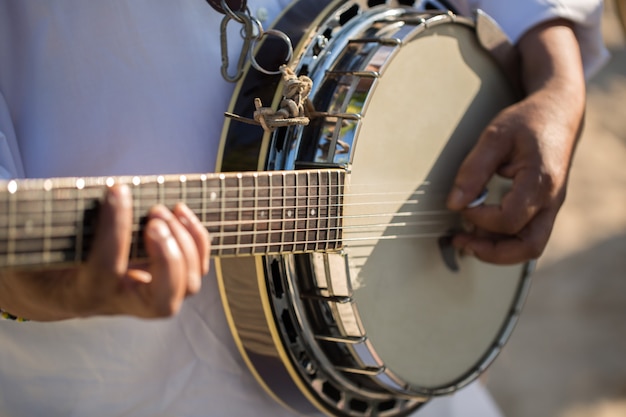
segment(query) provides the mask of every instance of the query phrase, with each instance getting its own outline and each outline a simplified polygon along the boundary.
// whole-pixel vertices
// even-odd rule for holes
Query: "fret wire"
[[[207,180],[206,176],[202,176],[201,179],[202,188],[201,192],[202,198],[202,207],[201,220],[203,224],[206,223],[207,207],[208,198],[207,197]]]
[[[330,237],[329,233],[331,226],[332,222],[329,220],[330,218],[331,198],[330,194],[331,194],[332,179],[329,171],[327,171],[321,175],[325,175],[327,177],[327,181],[328,193],[325,194],[326,206],[329,210],[329,215],[323,220],[324,224],[324,232],[323,232],[326,236],[326,241],[325,245],[324,250],[328,250],[329,245],[328,241]]]
[[[267,216],[269,220],[273,218],[273,201],[274,193],[273,174],[268,175],[268,212]],[[272,224],[271,220],[268,224],[268,251],[272,252],[272,244],[274,240],[273,233],[273,229],[271,225]]]
[[[310,227],[311,222],[310,213],[310,185],[311,181],[309,172],[305,173],[306,185],[305,192],[306,206],[305,229],[307,230],[305,233],[305,241],[309,241],[309,234],[308,230]],[[307,248],[310,245],[306,244]]]
[[[220,190],[221,207],[220,220],[221,225],[219,230],[224,234],[225,214],[226,205],[225,192],[225,178],[222,174],[219,178]],[[220,245],[223,244],[223,238],[218,239],[218,246],[222,246]]]
[[[17,225],[16,221],[17,209],[17,198],[15,193],[9,193],[9,197],[8,201],[9,207],[8,206],[9,218],[8,248],[7,252],[8,258],[8,263],[15,262],[16,248]]]
[[[280,243],[280,252],[284,252],[285,250],[286,229],[287,225],[285,204],[286,206],[286,174],[284,173],[280,176],[282,184],[281,188],[282,206],[283,206],[281,210],[283,220],[281,224]]]
[[[239,173],[237,176],[237,199],[238,197],[237,206],[237,217],[238,223],[237,227],[236,246],[237,244],[236,254],[240,254],[241,238],[241,234],[240,236],[242,230],[241,226],[242,222],[242,209],[243,211],[242,202],[243,198],[242,197],[242,188],[243,184],[242,177]]]
[[[294,201],[294,207],[295,205],[294,214],[295,221],[294,228],[294,241],[297,241],[299,239],[298,230],[298,214],[300,210],[298,210],[298,201],[299,195],[298,195],[300,183],[300,175],[296,174],[295,178]],[[293,249],[298,251],[298,246],[294,244]]]
[[[138,176],[133,179],[133,188],[132,192],[133,200],[133,212],[134,224],[140,225],[141,221],[141,210],[139,209],[142,198],[142,192],[141,181]],[[139,242],[141,237],[140,234],[140,227],[137,227],[137,230],[132,232],[134,237],[131,246],[132,247],[131,252],[133,258],[137,258],[139,255]]]
[[[335,186],[336,191],[334,207],[336,211],[333,217],[337,219],[334,224],[335,224],[334,230],[332,238],[335,240],[339,240],[341,237],[339,227],[339,221],[338,223],[339,214],[342,209],[341,205],[343,202],[341,196],[338,194],[342,188],[341,177],[337,175]]]
[[[307,226],[307,236],[306,240],[310,242],[307,249],[316,250],[317,247],[315,242],[318,236],[315,230],[318,225],[316,219],[317,213],[315,207],[314,207],[318,190],[318,187],[316,182],[317,174],[313,172],[310,172],[308,178],[309,182],[307,188],[309,192],[307,199],[307,217],[309,222]]]
[[[332,215],[332,200],[333,196],[331,196],[332,188],[332,177],[328,171],[321,173],[326,179],[325,185],[327,192],[323,194],[324,204],[327,210],[327,215],[323,217],[324,226],[324,230],[325,240],[329,240],[331,235],[332,221],[331,217]],[[327,241],[325,244],[324,251],[328,250],[329,244]]]
[[[157,203],[160,204],[165,204],[165,181],[163,177],[159,177],[157,180]]]
[[[179,182],[181,190],[181,199],[178,201],[186,202],[187,200],[187,190],[186,186],[187,184],[187,180],[185,176],[181,176],[179,180]]]
[[[43,208],[44,212],[44,237],[43,256],[44,262],[48,262],[50,258],[51,254],[50,250],[51,246],[51,223],[52,219],[51,200],[51,190],[45,190],[44,197],[45,195]]]
[[[319,228],[321,223],[320,219],[321,199],[320,192],[321,194],[321,184],[322,180],[321,171],[316,172],[317,177],[317,181],[318,189],[316,195],[316,216],[315,221],[317,232],[316,230],[315,241],[316,242],[315,247],[316,250],[320,250],[319,233]]]
[[[336,216],[337,206],[338,197],[333,194],[337,185],[331,172],[328,172],[329,182],[329,212],[328,217],[329,221],[328,236],[329,240],[336,240],[336,229],[337,225]],[[327,250],[330,246],[330,243],[327,248]]]
[[[334,239],[334,228],[336,223],[333,214],[333,210],[336,196],[333,196],[333,188],[335,185],[332,174],[331,172],[327,172],[328,180],[328,196],[327,194],[328,206],[329,212],[327,218],[328,225],[327,234],[328,240]],[[328,250],[330,246],[330,242],[326,245],[326,250]]]
[[[84,199],[79,189],[75,189],[76,201],[76,213],[80,215],[75,216],[78,220],[76,221],[78,229],[76,233],[75,250],[75,254],[74,259],[77,263],[83,260],[83,250],[84,228],[84,223],[81,219],[82,215],[85,211]]]
[[[253,189],[253,206],[254,204],[253,211],[253,237],[252,241],[253,245],[257,245],[258,219],[258,202],[259,186],[258,188],[259,182],[258,175],[254,174],[253,177],[254,186]]]

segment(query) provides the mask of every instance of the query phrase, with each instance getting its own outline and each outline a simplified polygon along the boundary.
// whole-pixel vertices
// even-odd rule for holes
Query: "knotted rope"
[[[261,100],[257,97],[254,101],[256,110],[254,113],[254,120],[261,124],[261,125],[266,132],[271,132],[280,127],[299,125],[305,126],[309,124],[310,120],[309,116],[313,105],[307,100],[312,88],[312,80],[306,76],[297,76],[293,70],[285,65],[279,67],[283,80],[283,97],[278,110],[262,106]]]

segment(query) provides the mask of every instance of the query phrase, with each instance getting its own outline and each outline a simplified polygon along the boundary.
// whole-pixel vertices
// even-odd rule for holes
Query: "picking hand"
[[[582,124],[585,94],[584,81],[578,48],[573,32],[566,22],[557,20],[542,25],[529,32],[520,42],[523,79],[528,95],[524,100],[502,111],[483,132],[474,148],[461,165],[448,200],[450,210],[460,211],[465,219],[476,227],[471,233],[459,233],[453,240],[454,246],[485,261],[498,264],[518,263],[538,257],[545,248],[558,212],[565,199],[567,182],[571,161]],[[498,205],[484,205],[473,208],[466,208],[484,189],[487,183],[496,173],[512,180],[512,188]]]

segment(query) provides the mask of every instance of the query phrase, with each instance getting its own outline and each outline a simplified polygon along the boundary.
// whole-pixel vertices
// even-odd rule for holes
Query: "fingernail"
[[[193,212],[184,204],[178,204],[176,205],[174,213],[182,224],[186,226],[189,226],[192,222],[193,216]]]
[[[128,201],[128,197],[130,193],[130,189],[127,185],[121,184],[122,185],[113,186],[107,189],[106,198],[107,202],[111,205],[116,205],[120,202],[124,202]]]

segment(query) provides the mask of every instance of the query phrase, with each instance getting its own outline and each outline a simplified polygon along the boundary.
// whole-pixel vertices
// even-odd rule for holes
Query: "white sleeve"
[[[7,104],[2,93],[0,91],[0,179],[7,179],[24,177],[24,171],[12,121]]]
[[[536,25],[555,18],[565,18],[575,23],[575,31],[581,50],[586,78],[592,77],[608,60],[609,54],[604,44],[601,31],[601,22],[603,6],[603,0],[469,0],[470,9],[481,9],[497,21],[514,44],[521,38],[523,34]]]

